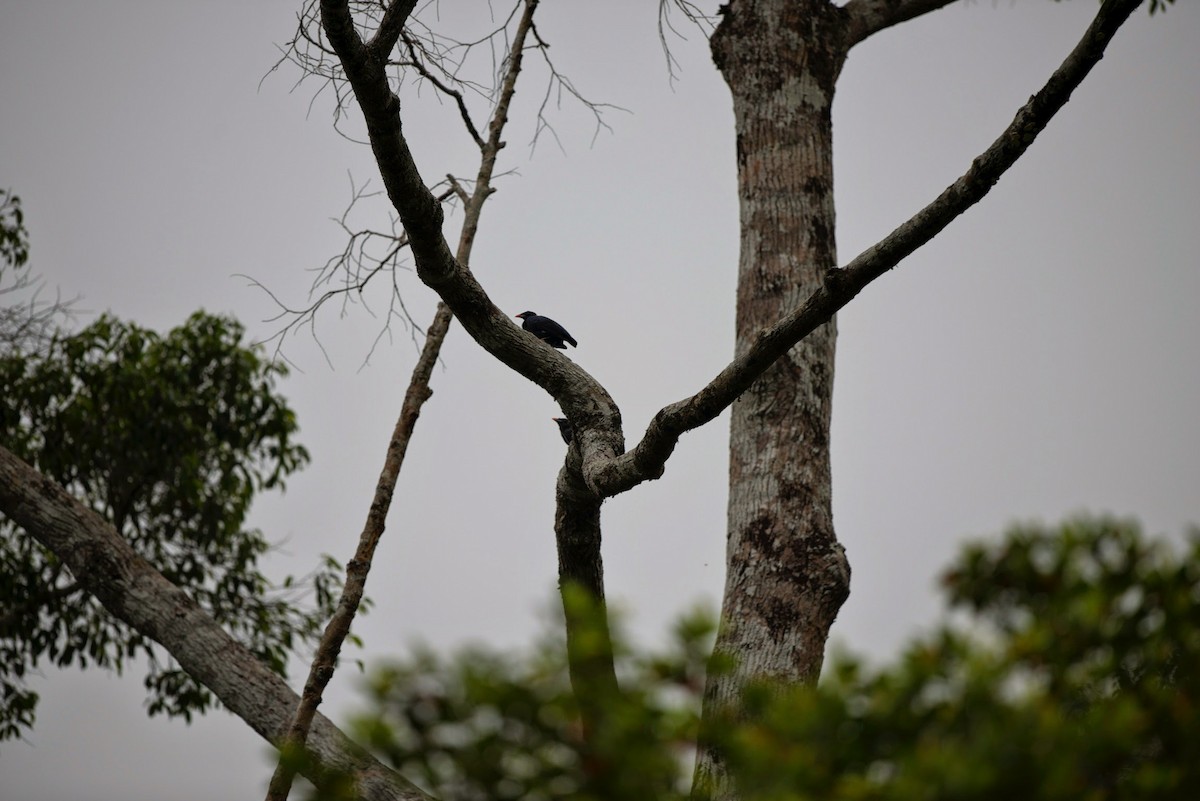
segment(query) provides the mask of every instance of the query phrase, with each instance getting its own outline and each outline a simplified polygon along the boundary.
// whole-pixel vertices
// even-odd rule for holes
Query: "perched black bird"
[[[514,316],[523,320],[522,329],[531,333],[552,346],[559,349],[566,349],[564,342],[577,347],[577,341],[559,324],[550,318],[538,315],[531,311],[525,311]]]
[[[570,444],[573,437],[573,427],[568,418],[558,418],[556,417],[551,419],[557,423],[561,436],[565,443]]]

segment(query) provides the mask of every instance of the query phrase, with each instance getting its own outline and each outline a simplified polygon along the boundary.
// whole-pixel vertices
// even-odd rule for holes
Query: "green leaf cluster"
[[[698,612],[679,622],[671,645],[664,653],[637,655],[622,647],[616,657],[623,687],[621,693],[586,700],[604,709],[591,731],[584,731],[579,704],[566,671],[566,643],[548,636],[532,653],[520,656],[472,647],[450,658],[420,648],[411,659],[374,669],[366,686],[368,713],[358,716],[352,727],[359,739],[402,774],[438,798],[475,801],[644,798],[683,799],[687,794],[687,767],[700,721],[695,701],[702,689],[705,665],[714,630],[709,616]],[[602,612],[580,595],[568,595],[569,616],[585,629],[603,627]]]
[[[0,266],[0,271],[4,270],[4,265],[18,269],[27,263],[29,251],[29,241],[20,199],[11,190],[0,190],[0,261],[5,264]]]
[[[283,673],[289,654],[317,633],[336,601],[336,565],[328,564],[314,573],[307,589],[290,578],[276,589],[257,565],[270,546],[261,532],[245,525],[252,501],[262,490],[283,489],[285,478],[308,462],[308,452],[296,441],[296,416],[274,386],[286,368],[265,358],[258,348],[243,343],[243,327],[231,318],[198,312],[164,336],[105,314],[81,332],[54,337],[45,353],[17,353],[0,359],[0,442],[110,521],[140,554],[190,595],[275,671]],[[23,680],[43,659],[54,665],[121,669],[130,657],[148,657],[149,712],[190,717],[215,703],[210,693],[175,665],[154,644],[107,614],[53,555],[7,520],[0,519],[0,684],[0,737],[11,737],[32,723],[36,699]],[[315,603],[299,603],[315,590]]]
[[[705,660],[713,629],[703,614],[682,621],[663,654],[639,654],[614,637],[621,692],[582,701],[606,709],[595,732],[582,731],[579,700],[566,677],[565,643],[549,641],[524,658],[474,648],[447,660],[426,651],[375,672],[367,689],[370,712],[356,723],[364,742],[413,780],[442,799],[680,799],[688,796],[691,758],[701,740],[720,752],[741,797],[747,801],[1000,799],[1171,800],[1200,797],[1200,534],[1191,534],[1185,551],[1143,537],[1135,523],[1102,518],[1073,520],[1057,527],[1019,526],[997,541],[968,546],[944,576],[948,622],[911,643],[894,663],[876,668],[848,655],[833,657],[818,687],[758,684],[745,688],[738,704],[699,719],[705,669],[728,669]],[[601,612],[575,609],[567,617],[578,622]]]
[[[17,352],[39,350],[52,336],[61,320],[71,314],[71,301],[64,302],[56,293],[53,300],[43,297],[44,283],[31,272],[28,262],[30,250],[28,231],[20,197],[10,190],[0,190],[0,302],[0,359]]]

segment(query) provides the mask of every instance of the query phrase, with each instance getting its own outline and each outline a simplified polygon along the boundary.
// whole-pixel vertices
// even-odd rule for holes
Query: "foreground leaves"
[[[1135,523],[1086,518],[1055,528],[1016,527],[1000,542],[969,546],[946,574],[945,587],[954,622],[911,644],[894,664],[877,670],[850,656],[836,657],[817,688],[746,687],[741,704],[700,723],[698,712],[711,627],[700,614],[681,622],[665,654],[638,654],[618,644],[622,693],[599,700],[606,713],[588,737],[580,728],[579,702],[570,690],[562,644],[548,643],[523,658],[474,648],[448,660],[427,652],[376,671],[367,687],[369,712],[357,721],[358,734],[381,756],[442,800],[687,798],[690,766],[697,737],[708,737],[726,756],[742,798],[760,801],[815,799],[1172,799],[1200,797],[1200,536],[1190,536],[1185,553],[1142,537]]]

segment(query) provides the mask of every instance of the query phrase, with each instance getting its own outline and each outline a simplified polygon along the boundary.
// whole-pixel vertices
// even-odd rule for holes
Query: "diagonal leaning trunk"
[[[735,700],[744,682],[762,677],[789,683],[814,681],[820,670],[828,631],[849,590],[849,566],[832,526],[829,445],[836,326],[833,320],[814,331],[771,368],[732,406],[726,583],[716,652],[732,657],[737,667],[729,674],[710,678],[705,697],[705,716]],[[723,11],[723,19],[712,39],[713,57],[732,93],[736,127],[741,236],[736,315],[736,349],[740,355],[763,329],[800,304],[819,286],[825,271],[836,266],[832,161],[831,107],[835,82],[845,57],[840,12],[825,0],[733,0]],[[724,799],[736,797],[717,753],[702,746],[696,773],[698,795]]]

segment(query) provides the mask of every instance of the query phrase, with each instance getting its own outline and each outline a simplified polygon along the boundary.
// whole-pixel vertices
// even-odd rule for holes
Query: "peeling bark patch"
[[[799,627],[813,634],[828,630],[849,593],[849,569],[841,548],[835,543],[814,543],[806,538],[795,541],[788,550],[791,556],[782,561],[777,591],[771,595],[764,610],[764,621],[772,638],[779,642],[785,642],[797,629],[797,620],[805,617],[809,618],[808,625]]]
[[[828,180],[821,176],[812,175],[805,179],[802,186],[802,190],[807,194],[817,196],[822,199],[830,193],[831,189]]]
[[[825,221],[824,216],[815,214],[810,217],[810,231],[813,242],[814,249],[818,252],[832,252],[834,248],[833,235]]]
[[[759,591],[753,594],[752,609],[746,609],[747,614],[760,620],[775,643],[793,641],[797,630],[827,631],[849,594],[849,564],[839,543],[817,535],[804,535],[794,530],[782,529],[773,515],[764,514],[755,518],[743,529],[741,558],[749,572],[756,573]],[[814,495],[811,490],[794,485],[781,488],[781,494]],[[806,619],[807,625],[796,625]]]
[[[778,482],[780,498],[788,502],[789,507],[798,504],[810,508],[814,503],[814,493],[812,488],[805,483],[781,478]]]

